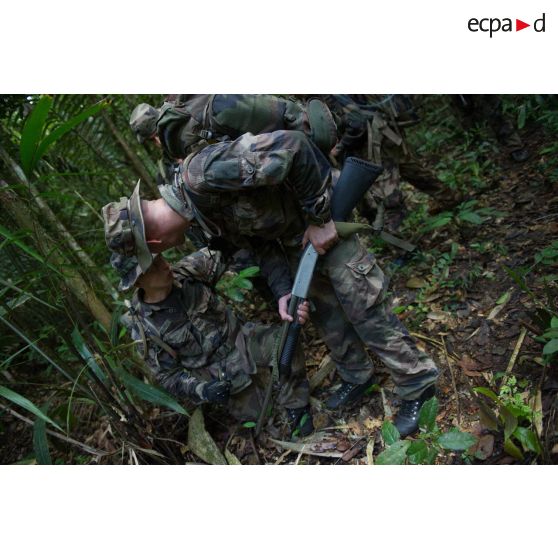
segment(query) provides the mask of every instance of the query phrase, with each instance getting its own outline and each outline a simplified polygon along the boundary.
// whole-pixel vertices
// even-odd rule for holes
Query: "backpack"
[[[336,144],[337,131],[333,117],[325,104],[317,99],[311,99],[305,107],[295,102],[270,95],[252,95],[226,94],[224,95],[178,95],[173,102],[167,102],[161,107],[157,127],[159,137],[165,150],[171,158],[178,159],[184,158],[191,147],[201,142],[210,142],[234,139],[245,133],[259,134],[279,130],[297,130],[306,133],[325,154]]]

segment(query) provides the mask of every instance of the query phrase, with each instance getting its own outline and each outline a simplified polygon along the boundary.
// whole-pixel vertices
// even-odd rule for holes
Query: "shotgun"
[[[346,160],[338,180],[332,191],[331,202],[331,212],[333,221],[347,221],[350,217],[353,210],[383,170],[381,166],[350,156]],[[293,286],[291,299],[289,305],[289,314],[294,317],[294,321],[289,323],[279,362],[279,374],[285,377],[289,375],[292,361],[302,326],[298,321],[296,311],[300,303],[306,299],[310,286],[318,255],[310,241],[304,250],[299,263]]]

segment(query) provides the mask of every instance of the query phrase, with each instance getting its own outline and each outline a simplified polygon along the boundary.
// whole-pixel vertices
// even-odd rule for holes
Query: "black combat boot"
[[[311,409],[309,405],[305,407],[295,409],[287,408],[286,410],[291,429],[291,436],[295,438],[301,437],[305,437],[311,434],[314,430],[313,417],[312,419]]]
[[[344,381],[342,383],[340,388],[331,396],[326,400],[325,404],[328,409],[335,410],[350,405],[362,397],[369,388],[377,382],[375,376],[372,376],[368,381],[363,384],[356,384]]]
[[[419,416],[420,410],[424,402],[431,398],[435,395],[435,386],[430,386],[418,399],[412,400],[403,400],[398,413],[394,421],[394,424],[398,430],[402,438],[414,433],[419,429]]]

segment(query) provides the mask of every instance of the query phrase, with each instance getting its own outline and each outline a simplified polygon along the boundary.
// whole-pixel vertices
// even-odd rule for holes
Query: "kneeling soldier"
[[[131,335],[158,382],[177,398],[186,397],[198,403],[207,402],[225,405],[230,413],[239,421],[258,420],[264,400],[265,383],[273,380],[274,374],[268,374],[273,365],[280,326],[242,322],[215,292],[214,285],[225,269],[219,253],[205,249],[189,255],[171,267],[161,255],[157,256],[147,271],[143,273],[136,258],[113,253],[111,263],[121,276],[120,289],[125,291],[135,285],[138,289],[134,295],[129,316]],[[280,387],[276,401],[286,408],[292,432],[305,436],[314,431],[309,402],[309,386],[305,374],[304,358],[300,350],[295,359],[290,377],[280,380]],[[302,325],[308,318],[308,303],[303,303],[298,307],[298,319]]]

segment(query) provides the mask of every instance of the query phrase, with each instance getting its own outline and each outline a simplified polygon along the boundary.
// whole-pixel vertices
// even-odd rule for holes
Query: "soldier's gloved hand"
[[[216,403],[225,403],[228,399],[230,395],[231,385],[230,381],[226,381],[212,380],[214,381],[207,382],[202,391],[202,395],[203,399],[209,402]]]

